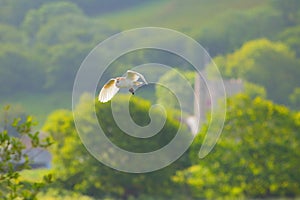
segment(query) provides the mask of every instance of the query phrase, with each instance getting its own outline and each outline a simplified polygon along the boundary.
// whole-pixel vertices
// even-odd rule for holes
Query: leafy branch
[[[28,116],[24,122],[19,118],[14,119],[12,123],[9,125],[8,115],[9,110],[11,106],[4,106],[4,128],[0,132],[0,199],[35,199],[38,192],[47,184],[51,183],[52,179],[52,174],[45,175],[41,182],[28,183],[22,182],[20,178],[20,171],[32,168],[30,166],[32,158],[29,158],[28,151],[35,148],[44,149],[48,147],[53,144],[52,138],[48,137],[41,139],[40,132],[32,130],[32,127],[36,124],[31,116]],[[16,136],[12,136],[9,132],[8,125],[14,128],[18,134]],[[30,141],[30,147],[25,147],[27,146],[23,143],[25,137]]]

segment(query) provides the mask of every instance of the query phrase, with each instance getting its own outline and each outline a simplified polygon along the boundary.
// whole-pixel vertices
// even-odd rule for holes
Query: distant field
[[[12,106],[12,107],[16,106],[17,107],[23,111],[27,114],[32,115],[34,116],[38,123],[38,127],[41,127],[50,113],[57,109],[71,109],[72,103],[72,101],[71,92],[57,92],[55,93],[47,93],[39,94],[41,93],[23,94],[19,93],[12,96],[7,96],[3,98],[1,98],[0,106],[3,107],[3,106],[8,104]]]
[[[138,6],[121,12],[108,14],[101,16],[101,19],[112,26],[119,29],[127,29],[148,26],[157,26],[179,30],[193,37],[197,35],[205,25],[219,21],[221,21],[224,14],[234,11],[248,10],[265,5],[268,1],[253,0],[249,1],[231,0],[224,1],[208,0],[189,0],[185,1],[177,0],[170,1],[165,0],[161,1],[156,1]]]
[[[43,176],[48,174],[53,172],[51,170],[51,169],[35,169],[31,170],[24,170],[20,172],[21,178],[21,180],[24,180],[30,182],[39,182],[43,180]]]
[[[18,110],[34,117],[34,118],[38,123],[37,128],[41,128],[50,113],[58,109],[65,109],[72,110],[72,92],[57,92],[55,93],[48,93],[42,94],[38,93],[26,94],[16,94],[12,96],[8,96],[1,98],[0,105],[1,109],[6,105],[11,105],[12,110]],[[155,102],[155,93],[154,88],[150,86],[146,91],[142,90],[138,90],[136,95],[149,100],[153,103]]]

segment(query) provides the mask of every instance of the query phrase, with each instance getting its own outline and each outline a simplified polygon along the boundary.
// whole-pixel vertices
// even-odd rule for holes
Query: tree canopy
[[[206,130],[205,126],[195,140],[190,154],[193,165],[185,170],[177,172],[173,180],[181,185],[188,185],[188,191],[183,191],[195,198],[215,198],[219,197],[238,198],[244,197],[251,198],[266,198],[283,196],[294,197],[299,195],[299,178],[300,172],[298,167],[300,159],[299,148],[300,143],[299,126],[299,113],[295,113],[283,106],[277,105],[270,102],[259,97],[252,99],[244,95],[240,95],[228,100],[228,104],[227,115],[223,131],[218,143],[210,154],[200,161],[196,158]]]
[[[157,102],[165,107],[175,109],[181,110],[187,113],[192,114],[194,110],[194,107],[190,105],[193,101],[194,96],[193,91],[189,90],[188,86],[194,87],[195,73],[192,71],[175,70],[171,70],[168,72],[160,78],[159,83],[161,83],[156,86],[156,90]],[[178,96],[180,96],[185,97],[186,101],[178,103]]]
[[[141,174],[131,174],[120,172],[103,165],[93,157],[89,153],[82,144],[76,131],[73,119],[72,112],[67,110],[59,110],[50,115],[43,129],[51,134],[56,142],[52,150],[54,157],[55,170],[57,178],[64,188],[81,192],[81,193],[100,198],[107,196],[121,197],[138,196],[142,194],[150,194],[153,196],[167,196],[172,194],[172,182],[170,177],[175,174],[175,170],[182,169],[190,164],[186,154],[173,164],[163,169],[156,172]],[[179,124],[172,116],[167,117],[166,123],[161,131],[156,135],[148,139],[134,138],[127,135],[115,124],[111,111],[110,103],[102,104],[97,102],[96,109],[100,124],[110,140],[121,148],[129,151],[140,152],[146,152],[160,148],[172,139],[178,128]],[[150,107],[150,102],[134,96],[130,101],[130,109],[134,121],[138,124],[143,126],[149,122],[148,112]],[[86,110],[85,120],[88,127],[94,127],[88,124],[91,112],[88,108],[90,107],[83,98],[76,109],[82,109]],[[118,101],[113,105],[120,109],[125,106],[127,97],[122,95],[117,95]],[[86,129],[91,135],[95,130]],[[190,134],[187,130],[186,134]],[[160,118],[154,116],[153,118]]]
[[[299,65],[299,60],[295,57],[295,53],[291,50],[285,44],[277,42],[272,42],[266,39],[258,39],[246,43],[239,49],[233,53],[226,56],[222,56],[215,58],[215,61],[218,65],[224,77],[235,78],[239,77],[245,80],[262,86],[266,89],[267,97],[275,102],[289,105],[289,101],[288,96],[292,93],[295,86],[300,84],[299,80],[300,70],[297,66]]]

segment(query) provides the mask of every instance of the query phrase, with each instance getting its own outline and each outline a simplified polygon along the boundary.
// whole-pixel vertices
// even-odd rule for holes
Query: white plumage
[[[113,98],[115,94],[119,91],[120,88],[129,88],[129,90],[133,95],[134,93],[134,86],[139,86],[143,84],[148,84],[144,77],[144,76],[137,72],[130,70],[129,69],[126,73],[125,77],[118,77],[110,79],[102,88],[99,94],[98,100],[103,103],[107,102]],[[138,80],[140,79],[144,82],[139,82]]]

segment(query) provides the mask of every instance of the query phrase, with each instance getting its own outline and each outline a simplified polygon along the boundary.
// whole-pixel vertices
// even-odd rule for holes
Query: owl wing
[[[147,84],[148,84],[146,80],[143,75],[137,72],[130,70],[129,69],[126,73],[126,79],[128,79],[132,81],[137,81],[140,77],[146,85]]]
[[[103,87],[100,92],[99,95],[98,100],[103,103],[107,102],[112,99],[115,94],[119,91],[119,88],[115,86],[116,79],[110,79]]]

